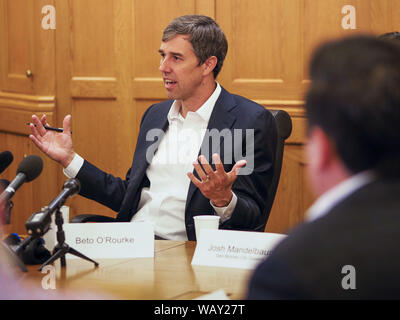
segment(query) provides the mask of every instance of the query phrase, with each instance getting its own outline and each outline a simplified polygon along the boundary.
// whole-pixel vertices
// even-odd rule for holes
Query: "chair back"
[[[268,191],[268,197],[266,203],[264,219],[262,224],[254,230],[257,231],[264,232],[267,221],[274,201],[280,178],[281,170],[282,166],[285,141],[290,135],[292,131],[292,122],[290,116],[286,111],[282,110],[270,110],[276,122],[277,130],[277,142],[275,158],[272,181]]]

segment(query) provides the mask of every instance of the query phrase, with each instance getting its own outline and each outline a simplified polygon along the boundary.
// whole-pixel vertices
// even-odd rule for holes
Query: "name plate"
[[[284,239],[287,236],[282,234],[269,233],[219,230],[203,229],[201,232],[200,241],[198,241],[192,262],[192,265],[210,266],[236,268],[249,269],[254,269],[256,265],[270,254],[277,243]]]
[[[154,257],[154,233],[153,224],[146,222],[134,222],[118,223],[73,223],[62,225],[65,232],[66,244],[92,259],[111,259],[126,258],[149,257]],[[66,258],[70,259],[78,258],[73,255],[67,253]]]

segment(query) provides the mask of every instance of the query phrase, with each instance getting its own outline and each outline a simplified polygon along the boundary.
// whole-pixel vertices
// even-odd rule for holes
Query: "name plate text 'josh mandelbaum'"
[[[192,261],[192,265],[197,265],[223,267],[250,269],[254,269],[259,262],[270,254],[277,243],[285,238],[286,235],[271,233],[218,230],[205,229],[201,231],[201,235],[196,247],[195,253]]]

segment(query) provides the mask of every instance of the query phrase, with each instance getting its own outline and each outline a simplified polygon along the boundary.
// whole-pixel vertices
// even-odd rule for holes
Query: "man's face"
[[[201,93],[201,85],[203,78],[203,65],[199,65],[199,60],[195,54],[192,46],[188,39],[189,39],[189,35],[178,35],[161,44],[159,51],[161,58],[159,69],[162,73],[165,89],[166,87],[168,99],[181,100],[185,101]]]

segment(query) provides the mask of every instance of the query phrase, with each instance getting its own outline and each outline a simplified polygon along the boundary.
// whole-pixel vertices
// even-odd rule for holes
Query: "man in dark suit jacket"
[[[46,131],[42,126],[47,122],[44,116],[40,121],[35,115],[31,118],[36,127],[31,125],[32,134],[30,138],[44,152],[63,165],[68,176],[78,178],[82,186],[80,194],[103,204],[118,212],[117,221],[123,222],[147,219],[155,223],[155,234],[163,238],[181,240],[195,240],[194,215],[217,214],[221,217],[221,228],[247,230],[252,230],[265,223],[265,205],[272,176],[276,141],[276,126],[271,113],[261,106],[242,97],[230,94],[215,81],[227,52],[227,42],[225,36],[213,19],[203,16],[191,15],[176,18],[165,28],[159,53],[161,57],[160,68],[169,100],[150,107],[143,116],[132,165],[124,180],[106,173],[76,155],[73,150],[70,134],[70,116],[65,117],[63,134]],[[168,155],[171,150],[180,156],[179,160],[162,163],[162,157]],[[200,134],[194,139],[174,141],[189,131]]]
[[[400,246],[400,135],[398,129],[400,121],[400,48],[393,43],[367,36],[358,36],[330,42],[320,47],[314,54],[311,61],[310,72],[312,82],[306,97],[306,113],[309,121],[307,150],[309,179],[314,190],[319,197],[307,214],[307,221],[290,233],[256,269],[251,278],[247,298],[255,299],[400,299]]]

